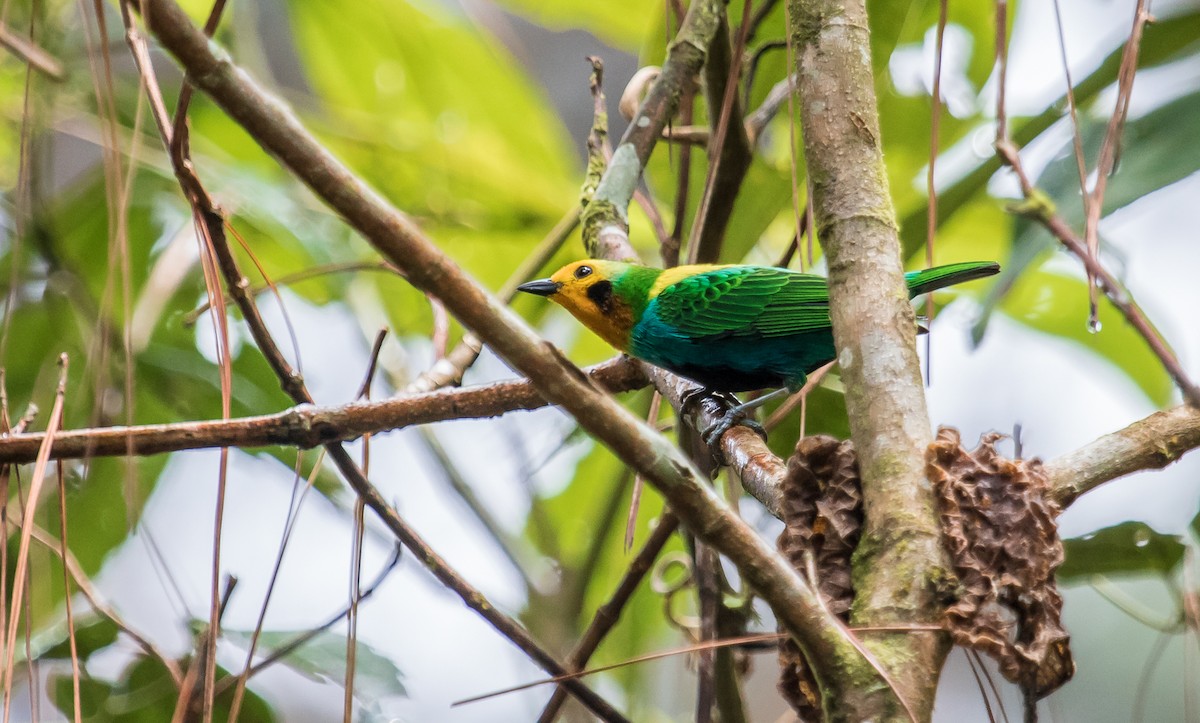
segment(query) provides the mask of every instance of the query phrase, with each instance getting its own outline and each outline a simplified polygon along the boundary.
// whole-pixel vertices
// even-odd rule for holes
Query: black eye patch
[[[574,272],[574,277],[577,279],[581,279],[587,277],[593,273],[592,267],[585,265],[583,265],[576,268]]]
[[[613,306],[613,292],[612,283],[607,280],[602,280],[591,285],[586,292],[587,296],[602,312],[607,313],[611,311]]]

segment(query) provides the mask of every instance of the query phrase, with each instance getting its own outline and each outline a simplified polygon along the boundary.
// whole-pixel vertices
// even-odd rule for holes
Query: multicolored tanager
[[[774,267],[743,265],[688,265],[662,269],[612,261],[590,259],[568,264],[546,279],[532,281],[517,287],[522,291],[546,297],[562,306],[618,350],[695,381],[711,392],[734,392],[780,387],[797,392],[804,384],[808,374],[836,358],[830,317],[828,287],[825,277]],[[910,272],[905,277],[910,298],[945,287],[998,273],[999,265],[991,262],[965,262]]]

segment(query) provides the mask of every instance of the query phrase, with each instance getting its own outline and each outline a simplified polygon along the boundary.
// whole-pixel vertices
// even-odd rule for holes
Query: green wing
[[[709,271],[689,276],[664,289],[653,302],[661,322],[686,335],[694,337],[719,336],[744,336],[777,337],[822,330],[830,327],[827,283],[824,277],[770,267],[740,266]]]

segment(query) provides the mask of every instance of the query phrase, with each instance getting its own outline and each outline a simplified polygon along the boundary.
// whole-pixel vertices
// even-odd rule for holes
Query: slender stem
[[[1018,149],[1011,143],[1002,141],[996,144],[997,155],[1015,172],[1027,202],[1009,209],[1040,222],[1066,249],[1080,260],[1111,303],[1143,338],[1190,404],[1200,407],[1200,389],[1192,382],[1168,343],[1116,277],[1103,266],[1098,258],[1089,253],[1086,244],[1053,208],[1044,194],[1031,183],[1021,161]]]
[[[678,518],[668,511],[658,520],[658,525],[628,567],[616,589],[606,602],[597,609],[591,623],[567,658],[565,665],[572,671],[582,670],[603,639],[616,625],[624,608],[660,553],[674,533],[678,525]],[[539,717],[539,723],[547,723],[554,720],[566,698],[566,693],[560,686],[555,692]]]

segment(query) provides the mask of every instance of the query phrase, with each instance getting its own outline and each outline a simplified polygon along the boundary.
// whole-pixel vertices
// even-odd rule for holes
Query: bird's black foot
[[[735,426],[741,425],[749,428],[759,435],[765,442],[768,436],[762,425],[750,417],[746,406],[740,404],[729,409],[722,418],[701,431],[702,438],[707,445],[714,450],[718,450],[721,438],[726,432]]]
[[[680,400],[680,414],[694,418],[701,410],[699,405],[706,399],[720,399],[733,406],[739,405],[739,401],[733,394],[726,392],[714,391],[704,387],[693,387],[682,394]]]

